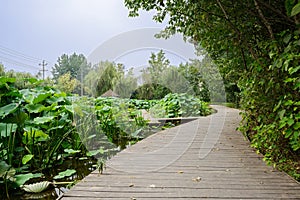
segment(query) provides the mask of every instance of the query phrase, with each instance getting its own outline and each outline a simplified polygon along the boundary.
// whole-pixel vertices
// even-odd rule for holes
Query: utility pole
[[[81,79],[80,77],[81,81],[80,79],[81,83],[81,96],[83,96],[83,83],[84,85],[83,80],[83,68],[81,65],[80,70],[81,75],[80,73]]]
[[[38,64],[41,66],[42,66],[42,70],[39,71],[42,71],[43,79],[44,81],[45,77],[45,71],[49,71],[45,69],[45,66],[48,64],[44,61],[46,60],[43,60],[42,63]]]

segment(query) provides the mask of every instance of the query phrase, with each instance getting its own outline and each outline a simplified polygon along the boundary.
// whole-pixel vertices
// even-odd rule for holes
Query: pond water
[[[58,183],[65,182],[69,182],[69,184],[62,184],[50,185],[48,189],[45,191],[37,194],[33,193],[28,193],[20,190],[12,192],[14,193],[10,195],[10,199],[14,200],[27,199],[33,199],[52,200],[57,199],[61,196],[68,191],[68,188],[74,185],[88,175],[93,171],[97,169],[97,159],[93,158],[77,158],[75,157],[65,160],[63,164],[57,167],[53,168],[49,171],[44,173],[45,177],[43,180],[52,180],[54,174],[58,174],[58,173],[67,169],[75,169],[76,173],[69,177],[62,179],[57,180]],[[116,154],[120,150],[116,148],[117,149],[109,151],[106,155],[103,155],[103,159],[109,159],[108,154],[110,157]],[[40,182],[35,180],[31,182]]]
[[[15,190],[13,194],[10,194],[10,199],[14,200],[27,199],[37,199],[50,200],[57,199],[67,191],[68,191],[68,187],[73,185],[77,182],[82,179],[93,171],[97,168],[97,159],[93,158],[88,158],[83,160],[78,158],[71,158],[67,160],[63,162],[63,164],[57,167],[53,168],[49,171],[44,173],[45,177],[43,180],[52,180],[53,175],[65,170],[66,169],[75,169],[76,173],[68,178],[62,179],[57,180],[57,182],[69,182],[70,184],[71,185],[66,184],[62,185],[59,184],[55,185],[50,185],[48,189],[45,191],[40,193],[34,194],[36,193],[28,193],[20,190],[16,191]],[[40,181],[34,180],[34,182],[38,182]]]

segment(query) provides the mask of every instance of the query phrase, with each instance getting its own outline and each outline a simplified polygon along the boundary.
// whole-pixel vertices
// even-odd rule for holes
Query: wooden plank
[[[239,110],[218,106],[214,106],[218,112],[212,116],[202,117],[193,121],[155,134],[119,153],[107,162],[107,168],[101,176],[96,170],[85,178],[64,195],[63,200],[76,199],[152,199],[211,199],[300,199],[300,184],[286,174],[266,165],[261,155],[256,154],[254,149],[250,147],[249,143],[236,128],[240,121]]]

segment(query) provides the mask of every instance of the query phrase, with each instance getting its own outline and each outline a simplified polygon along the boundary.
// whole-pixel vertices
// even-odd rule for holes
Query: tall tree
[[[166,94],[170,93],[172,88],[168,88],[168,87],[166,80],[164,80],[164,74],[168,73],[167,69],[170,67],[170,61],[165,57],[165,53],[161,50],[156,54],[152,52],[148,61],[149,65],[146,69],[143,70],[142,75],[143,83],[144,85],[138,88],[138,89],[133,96],[134,98],[145,99],[159,99],[163,98]]]
[[[165,54],[161,49],[157,54],[153,53],[152,52],[150,58],[148,62],[149,63],[149,67],[145,70],[150,73],[151,82],[156,84],[159,83],[159,80],[161,76],[161,73],[165,71],[170,65],[170,61],[165,57]]]
[[[91,64],[87,62],[87,61],[86,57],[82,54],[78,54],[74,53],[71,55],[64,54],[58,58],[57,62],[52,69],[52,71],[53,79],[57,81],[59,77],[69,72],[72,78],[76,78],[77,80],[82,81],[84,77],[91,69]]]

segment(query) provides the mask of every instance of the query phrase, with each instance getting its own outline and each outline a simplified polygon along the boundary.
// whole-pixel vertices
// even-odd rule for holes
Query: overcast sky
[[[48,64],[47,68],[50,70],[60,56],[63,54],[81,53],[87,56],[93,52],[100,45],[111,38],[125,32],[143,28],[158,28],[162,29],[167,24],[158,24],[153,21],[151,13],[142,12],[139,18],[129,18],[127,9],[124,5],[123,0],[20,0],[0,0],[1,4],[0,9],[0,23],[1,27],[0,48],[0,61],[7,69],[12,68],[19,71],[34,71],[38,72],[40,68],[39,64],[42,60],[46,60]]]

